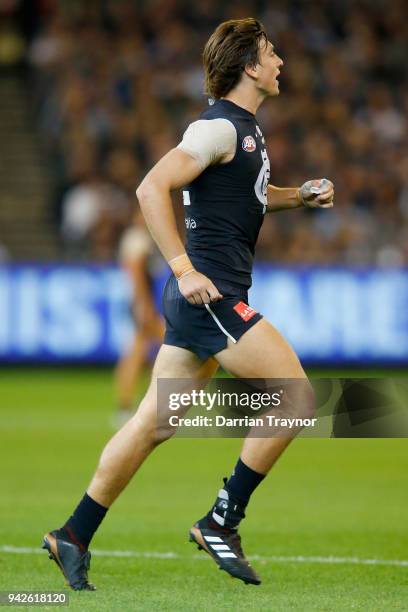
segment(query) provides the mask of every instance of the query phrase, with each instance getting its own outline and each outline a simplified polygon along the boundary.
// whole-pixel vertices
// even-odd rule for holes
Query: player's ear
[[[244,69],[244,73],[250,77],[254,79],[257,79],[258,77],[257,64],[253,65],[251,64],[247,64]]]

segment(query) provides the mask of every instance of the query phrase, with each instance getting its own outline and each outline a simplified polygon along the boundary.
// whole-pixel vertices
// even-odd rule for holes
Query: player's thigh
[[[263,318],[244,334],[237,343],[228,342],[228,347],[215,355],[216,360],[225,369],[237,377],[244,378],[306,378],[306,375],[294,350],[273,325]]]
[[[183,348],[169,345],[162,345],[159,351],[154,364],[150,384],[146,394],[139,407],[134,418],[140,421],[151,420],[153,416],[156,420],[158,405],[158,379],[168,379],[174,393],[178,386],[179,379],[180,392],[185,392],[189,390],[186,385],[195,388],[204,387],[209,379],[214,375],[218,367],[218,363],[213,357],[203,361],[193,353]]]
[[[268,379],[271,389],[276,384],[285,384],[285,396],[278,410],[272,410],[275,416],[279,414],[296,418],[313,418],[315,411],[315,396],[313,388],[306,375],[295,352],[289,344],[275,328],[266,319],[261,319],[241,337],[237,343],[229,343],[228,348],[216,354],[216,358],[220,365],[237,377],[254,379],[258,378]]]
[[[163,344],[160,349],[156,358],[153,369],[152,378],[152,383],[159,378],[177,378],[186,379],[191,378],[196,380],[205,379],[213,376],[218,367],[217,361],[213,358],[203,360],[189,350],[175,346]]]

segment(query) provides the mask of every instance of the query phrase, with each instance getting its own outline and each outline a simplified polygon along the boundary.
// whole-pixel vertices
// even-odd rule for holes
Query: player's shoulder
[[[201,138],[207,138],[216,136],[219,138],[236,138],[236,128],[233,122],[228,119],[219,117],[213,118],[201,118],[194,121],[188,126],[188,130]]]
[[[200,119],[190,124],[184,134],[182,141],[177,147],[194,157],[199,163],[203,170],[207,167],[216,163],[224,157],[233,155],[236,149],[237,136],[237,132],[233,124],[229,121],[223,118],[216,118],[212,119]]]
[[[211,103],[201,112],[200,119],[216,119],[221,118],[230,121],[237,129],[241,125],[242,121],[246,122],[249,120],[254,120],[254,116],[242,108],[228,100],[222,99],[212,101],[210,100]]]

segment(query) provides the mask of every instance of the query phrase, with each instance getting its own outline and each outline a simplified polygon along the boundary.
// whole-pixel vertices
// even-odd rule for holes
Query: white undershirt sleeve
[[[222,158],[230,156],[232,158],[236,152],[237,135],[235,127],[228,119],[221,118],[206,120],[198,120],[190,124],[184,134],[181,143],[176,147],[190,155],[196,159],[203,170],[210,165],[218,163]]]

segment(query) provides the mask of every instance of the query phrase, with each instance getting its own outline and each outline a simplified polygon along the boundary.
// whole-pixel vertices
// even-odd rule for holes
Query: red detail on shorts
[[[233,308],[237,313],[244,321],[248,321],[257,313],[253,308],[241,301],[241,302],[237,303]]]

